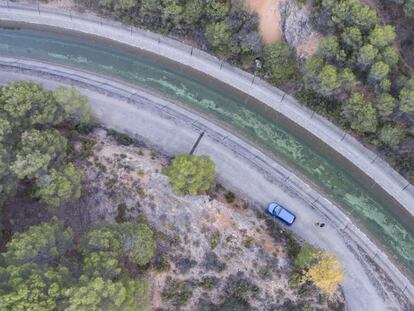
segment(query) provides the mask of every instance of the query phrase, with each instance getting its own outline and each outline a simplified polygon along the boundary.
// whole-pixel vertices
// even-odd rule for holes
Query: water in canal
[[[413,220],[406,216],[402,217],[388,201],[373,193],[366,184],[366,180],[349,173],[349,163],[345,164],[331,153],[325,151],[310,138],[290,128],[286,121],[274,114],[262,112],[259,104],[246,103],[243,97],[222,88],[217,84],[178,68],[145,56],[137,52],[128,51],[108,45],[63,34],[19,29],[0,29],[0,54],[46,61],[85,69],[128,81],[170,97],[232,128],[239,134],[261,146],[303,174],[327,193],[356,221],[387,250],[392,257],[414,275],[414,235]]]

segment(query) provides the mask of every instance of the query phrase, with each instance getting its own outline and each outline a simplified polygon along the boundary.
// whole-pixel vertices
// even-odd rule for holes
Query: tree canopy
[[[57,103],[63,108],[65,116],[65,120],[70,123],[74,125],[81,123],[92,123],[93,119],[90,107],[87,98],[81,94],[78,90],[74,88],[62,87],[58,87],[53,91],[53,95]],[[131,0],[129,1],[135,1]]]
[[[400,104],[400,108],[403,112],[410,113],[414,113],[414,77],[410,77],[412,78],[408,80],[405,85],[401,90],[399,96]]]
[[[268,70],[270,74],[270,79],[275,82],[287,81],[293,78],[297,70],[296,59],[295,53],[286,43],[282,42],[278,42],[265,46],[263,56],[265,65]]]
[[[320,257],[317,263],[311,266],[305,275],[305,280],[308,280],[312,282],[318,287],[324,291],[329,294],[333,293],[337,288],[339,284],[343,283],[344,277],[342,268],[339,262],[336,257],[331,254],[324,252]]]
[[[137,224],[125,223],[120,225],[119,231],[121,236],[122,244],[121,249],[121,253],[129,258],[133,262],[141,266],[146,265],[155,254],[155,242],[152,230],[148,226],[144,224]]]
[[[387,124],[381,129],[379,137],[381,141],[382,142],[387,145],[391,147],[396,147],[400,144],[403,139],[405,135],[403,131],[399,128],[391,124]]]
[[[108,279],[103,279],[98,277],[98,278],[83,280],[82,284],[65,290],[64,294],[67,298],[67,306],[64,310],[71,311],[109,310],[121,310],[130,311],[143,310],[146,305],[147,286],[145,282],[141,280],[115,281]]]
[[[71,229],[65,229],[62,223],[55,218],[53,218],[51,222],[29,227],[26,231],[19,233],[18,232],[13,235],[13,239],[7,244],[7,251],[3,255],[8,263],[17,265],[31,262],[38,263],[51,262],[62,256],[67,251],[72,247],[73,234]]]
[[[52,207],[56,207],[61,206],[69,202],[79,199],[81,195],[81,184],[83,176],[83,173],[72,164],[68,163],[62,170],[51,169],[48,174],[43,175],[37,179],[36,183],[37,187],[36,194],[43,202]]]
[[[1,254],[7,266],[0,265],[0,310],[88,310],[145,310],[148,303],[148,286],[145,280],[130,277],[127,270],[120,259],[126,257],[130,258],[131,262],[138,264],[146,264],[154,254],[155,244],[152,231],[147,225],[141,224],[106,225],[99,229],[91,229],[82,237],[80,243],[76,243],[71,229],[54,217],[48,222],[33,226],[20,233],[15,233],[7,245],[7,251]],[[73,254],[67,257],[67,253]]]
[[[170,166],[163,168],[162,172],[169,177],[170,184],[177,195],[191,194],[192,195],[204,193],[214,185],[216,175],[214,162],[207,156],[195,156],[182,154],[175,157]]]
[[[36,193],[42,201],[52,207],[57,207],[80,197],[82,174],[68,159],[67,155],[69,143],[58,128],[65,124],[72,128],[80,123],[87,124],[92,121],[91,113],[86,98],[73,88],[60,87],[53,91],[46,90],[41,85],[24,81],[14,81],[0,88],[0,143],[2,147],[0,151],[0,204],[13,194],[19,181],[23,180],[32,182],[36,187]]]
[[[351,123],[351,128],[358,132],[362,133],[367,132],[375,132],[377,127],[377,123],[376,112],[371,102],[365,100],[362,94],[358,93],[354,93],[346,102],[343,108],[343,115],[349,119]]]

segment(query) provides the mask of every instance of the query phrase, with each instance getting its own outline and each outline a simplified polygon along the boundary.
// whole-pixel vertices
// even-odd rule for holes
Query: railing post
[[[404,191],[410,184],[409,182],[401,191]]]
[[[280,104],[283,102],[286,95],[285,93],[284,93],[279,103]]]

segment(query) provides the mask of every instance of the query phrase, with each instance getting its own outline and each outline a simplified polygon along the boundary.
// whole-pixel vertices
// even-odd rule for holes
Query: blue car
[[[296,218],[296,216],[291,212],[279,204],[275,202],[273,202],[268,205],[266,212],[270,214],[270,215],[283,221],[284,223],[288,225],[292,225]]]

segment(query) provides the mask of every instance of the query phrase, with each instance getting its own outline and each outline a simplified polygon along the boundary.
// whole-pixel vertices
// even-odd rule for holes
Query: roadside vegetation
[[[243,1],[201,1],[156,0],[134,1],[108,0],[89,0],[77,2],[80,7],[94,10],[104,15],[119,19],[126,23],[156,31],[174,37],[180,38],[194,45],[212,52],[220,58],[239,66],[264,78],[296,96],[301,102],[358,136],[363,143],[377,152],[410,181],[414,181],[414,138],[413,134],[414,96],[414,77],[404,69],[396,44],[396,35],[394,27],[383,23],[376,10],[362,4],[357,0],[317,0],[312,8],[313,21],[314,27],[324,35],[316,54],[308,59],[297,62],[295,52],[284,41],[264,46],[257,29],[258,17],[246,10]],[[410,19],[413,14],[412,1],[387,0],[400,7]]]
[[[216,175],[214,162],[206,156],[177,155],[172,162],[170,166],[163,168],[162,172],[169,177],[170,183],[172,187],[177,195],[190,194],[190,195],[205,194],[214,184]]]
[[[395,42],[397,35],[393,26],[382,23],[376,11],[356,0],[336,1],[320,0],[313,9],[314,24],[325,36],[321,41],[317,53],[304,63],[304,80],[306,91],[304,91],[302,100],[317,109],[334,116],[359,135],[369,144],[374,147],[386,157],[390,163],[399,169],[401,173],[413,181],[414,159],[412,155],[414,151],[412,147],[414,140],[412,131],[414,107],[413,77],[404,71]],[[325,98],[317,101],[318,97]]]
[[[341,269],[336,259],[305,244],[301,245],[271,219],[264,220],[262,213],[256,214],[257,207],[215,183],[215,165],[209,157],[180,155],[171,160],[153,150],[149,150],[138,140],[113,130],[105,130],[93,123],[86,98],[73,88],[59,88],[51,92],[34,83],[19,81],[3,86],[0,90],[0,116],[2,149],[7,151],[2,158],[0,187],[2,191],[0,218],[2,229],[0,248],[0,310],[165,310],[185,308],[196,310],[308,309],[315,305],[321,310],[345,310],[344,299],[340,291]]]

